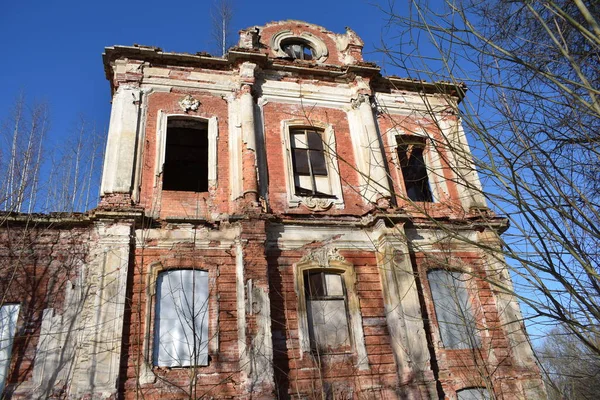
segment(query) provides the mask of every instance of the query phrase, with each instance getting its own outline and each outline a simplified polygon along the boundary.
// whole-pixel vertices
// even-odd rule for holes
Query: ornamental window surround
[[[206,118],[181,114],[170,114],[161,110],[158,116],[156,135],[155,173],[156,177],[155,186],[161,184],[163,190],[174,190],[194,192],[206,192],[217,186],[217,156],[218,122],[216,117]]]
[[[356,277],[353,265],[344,260],[333,248],[321,248],[306,256],[294,266],[294,274],[298,299],[298,336],[300,344],[301,357],[305,354],[311,354],[318,357],[325,356],[334,356],[338,354],[352,354],[356,356],[356,365],[360,370],[369,369],[363,330],[359,299],[356,290]]]
[[[282,141],[284,145],[284,164],[288,204],[291,208],[303,204],[313,211],[324,211],[333,206],[340,208],[344,207],[342,189],[336,152],[335,134],[332,125],[315,122],[307,125],[305,120],[282,120]]]

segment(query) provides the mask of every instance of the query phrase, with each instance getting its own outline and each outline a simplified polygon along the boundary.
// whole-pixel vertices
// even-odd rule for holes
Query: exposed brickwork
[[[483,237],[490,248],[499,244],[483,200],[475,198],[466,187],[478,182],[458,172],[457,156],[468,157],[468,148],[456,155],[447,136],[458,129],[456,117],[444,111],[428,117],[414,110],[415,104],[423,106],[423,89],[417,83],[400,87],[380,76],[377,67],[362,61],[362,41],[350,30],[340,35],[301,21],[287,21],[241,32],[240,45],[226,58],[170,53],[143,46],[108,48],[104,63],[118,104],[113,111],[122,121],[111,122],[109,151],[117,154],[125,148],[135,152],[130,165],[105,166],[104,195],[98,208],[81,217],[57,216],[5,218],[0,226],[0,290],[3,303],[21,303],[7,394],[17,398],[65,398],[182,399],[187,398],[278,399],[455,399],[458,389],[486,386],[498,399],[541,398],[545,393],[524,391],[542,383],[535,363],[516,351],[499,304],[507,304],[490,282],[489,258],[477,244],[443,236],[446,229],[460,229],[468,237]],[[209,362],[207,366],[172,368],[155,366],[152,359],[156,316],[156,278],[159,272],[175,269],[192,269],[208,271]],[[203,118],[216,135],[215,180],[212,175],[207,192],[162,190],[161,136],[166,128],[166,116]],[[305,270],[323,268],[343,275],[350,342],[331,354],[317,355],[311,346],[303,280]],[[341,196],[300,196],[294,187],[284,124],[292,120],[300,126],[326,127],[335,138],[335,146],[325,152],[336,159],[327,176],[340,176]],[[449,350],[442,343],[426,271],[437,267],[468,272],[468,292],[481,341],[481,349]],[[428,160],[437,160],[430,177],[438,198],[433,202],[408,203],[395,151],[396,141],[387,132],[397,128],[398,132],[426,134]],[[318,39],[329,51],[323,61],[292,60],[274,52],[272,39],[283,32],[299,40]],[[65,317],[67,302],[74,289],[84,297],[71,320]],[[429,87],[426,94],[438,110],[447,110],[449,100]],[[391,99],[390,113],[371,112],[379,105],[369,103],[380,95]],[[43,323],[57,325],[48,337],[56,348],[49,351],[41,341]],[[390,179],[373,184],[374,195],[367,200],[364,182],[388,175]],[[180,103],[189,94],[198,106]],[[58,353],[68,354],[59,362],[51,358]]]

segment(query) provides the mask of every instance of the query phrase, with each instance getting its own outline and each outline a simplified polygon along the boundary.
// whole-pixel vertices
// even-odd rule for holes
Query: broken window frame
[[[303,60],[308,61],[313,61],[316,57],[316,52],[312,45],[307,41],[297,38],[291,38],[282,41],[280,45],[283,52],[289,57],[293,59]]]
[[[296,193],[296,177],[294,173],[292,142],[290,131],[297,129],[303,129],[316,130],[321,133],[330,190],[330,194],[322,197],[328,200],[336,209],[344,209],[344,202],[337,158],[336,153],[336,145],[334,129],[332,125],[319,122],[320,121],[311,121],[310,125],[306,125],[306,119],[292,119],[282,121],[281,135],[285,159],[284,166],[287,190],[288,207],[299,207],[307,198],[314,197],[310,195],[300,194]]]
[[[313,128],[301,128],[297,127],[290,129],[290,137],[292,160],[293,173],[294,173],[295,194],[299,196],[304,196],[330,198],[334,198],[337,196],[319,190],[318,184],[326,180],[328,192],[332,190],[329,175],[329,170],[327,161],[328,155],[323,142],[323,131]],[[300,181],[301,177],[308,177],[310,187],[303,187]],[[304,144],[306,147],[299,147],[295,144]],[[297,139],[303,135],[303,141]]]
[[[297,310],[298,316],[298,337],[300,345],[300,357],[303,358],[305,354],[315,355],[311,343],[309,327],[306,294],[306,286],[305,271],[311,271],[322,270],[325,272],[335,272],[341,276],[345,289],[348,326],[349,326],[350,347],[345,354],[354,353],[353,357],[356,361],[356,367],[360,370],[367,370],[369,367],[363,329],[362,317],[360,311],[360,304],[356,288],[356,276],[353,265],[344,260],[330,259],[323,265],[313,259],[303,261],[295,265],[294,272],[296,291],[298,298]]]
[[[154,312],[152,358],[152,365],[156,367],[188,367],[207,366],[209,353],[209,303],[210,299],[208,271],[200,269],[167,269],[158,272],[154,286],[155,293],[154,300]],[[165,315],[165,309],[176,308],[176,315]],[[190,294],[191,296],[191,308],[182,308],[190,305]]]
[[[162,190],[162,176],[164,172],[164,167],[166,151],[167,129],[169,119],[177,119],[196,120],[208,124],[208,158],[207,162],[208,168],[208,187],[210,191],[218,187],[218,177],[217,173],[218,155],[217,151],[218,131],[218,121],[216,117],[205,118],[186,114],[169,113],[161,109],[158,113],[158,117],[156,133],[156,142],[155,165],[154,169],[156,178],[154,188],[160,187]]]
[[[338,271],[327,269],[309,269],[304,272],[306,306],[311,349],[317,354],[330,354],[347,353],[351,351],[350,318],[348,311],[347,291],[343,276],[343,271]],[[315,326],[315,321],[318,311],[326,311],[326,304],[334,304],[343,302],[343,321],[336,321],[332,318],[327,320],[321,329]],[[320,338],[322,330],[336,330],[335,336],[339,343],[321,342]],[[338,293],[334,292],[333,287],[328,281],[327,277],[335,277],[339,279],[340,287]],[[314,277],[320,277],[320,285],[316,288]],[[343,340],[339,342],[338,333],[344,336]],[[323,305],[320,310],[315,309],[320,305]],[[325,338],[326,341],[331,338]]]
[[[208,122],[205,120],[185,118],[168,118],[167,123],[165,153],[163,169],[163,190],[202,193],[208,192],[209,183],[208,178]]]
[[[473,277],[466,273],[460,271],[435,268],[427,271],[427,278],[434,310],[436,316],[437,326],[441,343],[445,349],[454,350],[461,350],[481,348],[481,339],[478,333],[474,311],[474,307],[471,301],[468,283]]]
[[[420,135],[396,135],[396,147],[395,151],[398,162],[397,163],[403,182],[404,191],[408,200],[415,202],[425,202],[429,203],[434,201],[430,178],[429,177],[429,167],[426,158],[426,138],[421,136]]]

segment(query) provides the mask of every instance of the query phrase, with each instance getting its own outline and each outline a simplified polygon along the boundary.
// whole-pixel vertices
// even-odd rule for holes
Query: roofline
[[[256,51],[236,47],[231,49],[225,57],[213,56],[205,52],[200,52],[195,54],[187,53],[165,52],[159,47],[139,45],[125,46],[118,45],[107,47],[102,55],[106,77],[113,87],[113,76],[111,63],[119,59],[130,59],[174,65],[187,66],[204,66],[211,65],[227,69],[233,69],[239,62],[250,61],[261,66],[290,71],[307,72],[313,74],[340,76],[350,73],[354,73],[364,76],[370,76],[395,89],[432,94],[443,94],[456,97],[460,103],[467,91],[467,86],[462,82],[438,81],[429,82],[429,81],[393,76],[382,76],[380,67],[373,63],[367,62],[341,66],[329,64],[305,64],[301,62],[286,62]]]

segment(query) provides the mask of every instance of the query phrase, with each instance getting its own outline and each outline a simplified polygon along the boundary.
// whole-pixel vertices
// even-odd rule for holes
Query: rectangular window
[[[0,309],[0,396],[4,390],[10,367],[12,349],[13,341],[15,336],[20,305],[18,304],[4,304]]]
[[[296,129],[290,129],[290,140],[292,152],[292,160],[295,190],[295,194],[301,196],[333,197],[329,179],[326,158],[326,153],[324,149],[321,132],[314,129]]]
[[[397,152],[407,197],[412,201],[425,202],[432,202],[433,200],[427,173],[427,168],[424,157],[425,143],[424,139],[410,135],[405,135],[401,136],[397,136]]]
[[[452,349],[465,349],[476,348],[480,346],[480,339],[476,331],[476,327],[475,320],[469,300],[467,285],[468,275],[460,272],[437,269],[428,272],[427,275],[432,295],[441,338],[445,348]]]
[[[310,270],[305,272],[305,293],[307,305],[308,322],[311,345],[314,350],[325,353],[345,352],[350,350],[350,342],[346,295],[342,275],[336,273]]]
[[[156,284],[156,307],[154,341],[154,366],[176,367],[197,366],[208,365],[208,272],[199,270],[173,270],[159,273]]]
[[[163,190],[171,190],[197,192],[208,192],[208,122],[196,119],[174,117],[168,119],[167,124],[166,145],[164,163]]]

